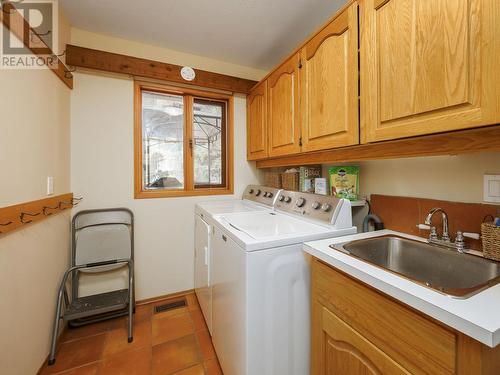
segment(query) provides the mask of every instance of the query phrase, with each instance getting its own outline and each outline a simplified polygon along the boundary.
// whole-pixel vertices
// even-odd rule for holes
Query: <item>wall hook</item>
[[[35,36],[41,41],[43,41],[42,37],[45,36],[49,35],[52,31],[53,30],[48,30],[47,32],[43,33],[38,33],[33,30],[30,30],[30,39],[32,43],[36,43],[38,41],[34,38]]]
[[[5,223],[0,223],[0,226],[8,226],[12,224],[14,222],[10,221]],[[4,232],[0,231],[0,234]]]
[[[64,209],[76,206],[83,200],[83,197],[79,197],[81,198],[72,198],[72,200],[70,201],[63,201],[59,202],[58,208],[60,209]],[[69,207],[64,207],[65,205]]]
[[[72,200],[72,204],[73,206],[77,206],[83,199],[83,197],[78,197],[80,198],[73,198]]]
[[[42,211],[45,216],[49,216],[53,214],[52,213],[47,211],[50,210],[55,210],[60,209],[59,205],[58,205],[54,207],[48,206],[44,206]]]
[[[72,67],[74,68],[66,68],[64,74],[66,76],[64,77],[68,79],[72,78],[72,74],[70,74],[76,71],[76,67]]]
[[[60,54],[52,53],[52,58],[57,59],[55,58],[59,58],[65,55],[66,54],[66,50],[65,50]]]
[[[43,212],[35,213],[37,214],[29,213],[22,212],[20,215],[20,219],[21,223],[26,224],[30,223],[33,221],[31,220],[25,221],[24,218],[26,216],[34,217],[39,215]]]

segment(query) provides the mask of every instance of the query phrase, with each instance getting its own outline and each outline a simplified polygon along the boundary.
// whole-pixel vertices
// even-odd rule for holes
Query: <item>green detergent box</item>
[[[359,166],[335,166],[329,168],[329,178],[331,194],[332,195],[339,198],[345,198],[351,200],[357,200],[359,193]]]

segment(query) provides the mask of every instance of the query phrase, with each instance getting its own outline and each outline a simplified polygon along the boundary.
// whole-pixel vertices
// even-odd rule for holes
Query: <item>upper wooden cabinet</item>
[[[302,123],[302,151],[312,151],[359,144],[358,103],[358,6],[356,2],[341,13],[309,41],[301,51],[301,88],[300,92]]]
[[[247,99],[247,160],[255,160],[265,158],[268,156],[268,143],[267,120],[267,81],[265,81],[253,88]]]
[[[298,53],[288,60],[272,73],[269,76],[267,80],[267,102],[269,142],[269,156],[277,156],[288,155],[300,152],[300,126],[299,103],[299,66],[300,58]]]
[[[400,138],[461,129],[496,123],[500,121],[500,101],[497,96],[500,80],[500,71],[498,64],[500,57],[499,27],[496,19],[500,13],[500,1],[494,0],[360,0],[360,42],[361,126],[362,142],[368,142]]]

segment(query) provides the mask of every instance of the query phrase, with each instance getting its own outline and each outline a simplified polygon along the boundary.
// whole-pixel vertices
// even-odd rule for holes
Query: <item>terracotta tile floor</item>
[[[187,295],[137,306],[134,316],[134,340],[130,345],[127,341],[127,318],[123,317],[66,331],[60,341],[55,365],[51,366],[44,365],[40,375],[54,374],[69,375],[178,375],[223,375],[221,370],[205,322],[194,294]],[[154,312],[154,306],[181,299],[186,298],[187,306],[156,314]]]

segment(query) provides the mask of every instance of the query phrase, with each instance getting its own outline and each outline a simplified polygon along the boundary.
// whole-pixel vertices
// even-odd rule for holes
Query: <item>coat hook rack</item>
[[[42,221],[49,217],[52,217],[72,207],[84,198],[73,198],[73,193],[60,194],[62,195],[53,196],[29,202],[26,202],[7,207],[0,207],[0,240],[7,233],[12,232],[18,229],[29,228],[26,224]]]
[[[25,216],[35,217],[41,214],[43,212],[33,213],[22,212],[20,215],[20,222],[24,224],[27,224],[32,222],[34,220],[30,220],[26,221],[24,219]]]

